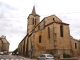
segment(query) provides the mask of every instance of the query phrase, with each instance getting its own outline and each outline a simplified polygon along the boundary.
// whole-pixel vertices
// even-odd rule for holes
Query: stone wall
[[[79,40],[72,38],[71,39],[72,50],[72,56],[79,56],[80,54],[80,44]],[[76,47],[75,45],[76,43]]]

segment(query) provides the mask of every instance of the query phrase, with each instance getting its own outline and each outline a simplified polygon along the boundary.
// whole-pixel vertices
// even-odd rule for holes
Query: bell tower
[[[31,32],[34,28],[40,21],[40,16],[37,14],[36,13],[35,6],[33,6],[33,9],[31,14],[29,14],[28,19],[27,32],[27,34]]]

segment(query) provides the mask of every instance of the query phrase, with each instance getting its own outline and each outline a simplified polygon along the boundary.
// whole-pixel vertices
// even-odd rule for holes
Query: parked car
[[[16,52],[16,55],[18,55],[18,52]]]
[[[0,52],[0,55],[3,55],[4,53],[5,52]]]
[[[39,60],[54,60],[54,59],[53,55],[49,54],[43,54],[39,56],[38,59]]]
[[[12,53],[12,55],[15,55],[15,53]]]

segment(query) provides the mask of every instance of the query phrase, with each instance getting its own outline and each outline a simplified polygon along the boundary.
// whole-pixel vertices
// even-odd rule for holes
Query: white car
[[[0,55],[3,55],[4,53],[5,52],[0,52]]]
[[[54,59],[53,55],[49,54],[43,54],[39,56],[38,59],[39,60],[54,60]]]

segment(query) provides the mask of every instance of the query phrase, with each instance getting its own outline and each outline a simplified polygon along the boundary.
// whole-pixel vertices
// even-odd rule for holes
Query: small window
[[[48,27],[48,38],[50,38],[50,27]]]
[[[35,26],[36,24],[36,18],[35,20]]]
[[[32,23],[33,25],[34,23],[34,17]]]
[[[53,19],[54,21],[54,18]]]
[[[63,37],[63,26],[61,24],[60,29],[60,36]]]
[[[77,49],[77,43],[75,43],[75,49]]]
[[[41,43],[42,36],[39,36],[39,43]]]

